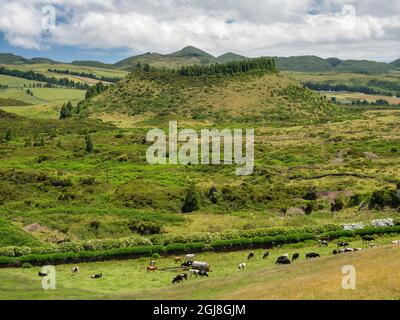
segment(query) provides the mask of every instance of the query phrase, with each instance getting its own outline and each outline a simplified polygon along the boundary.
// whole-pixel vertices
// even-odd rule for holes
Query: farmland
[[[93,64],[35,63],[5,64],[7,68],[71,81],[94,90],[87,90],[0,74],[0,124],[0,258],[16,255],[22,259],[35,250],[43,254],[59,254],[61,248],[74,248],[73,254],[86,251],[117,250],[120,243],[128,246],[159,245],[178,246],[196,236],[211,247],[227,232],[244,234],[277,228],[284,234],[297,228],[341,228],[341,224],[392,218],[395,224],[399,224],[400,184],[399,141],[400,98],[394,97],[399,77],[396,71],[380,74],[364,74],[347,72],[279,72],[270,66],[265,69],[236,62],[212,68],[207,64],[190,69],[194,61],[204,61],[208,56],[191,48],[170,56],[144,55],[116,66]],[[271,260],[260,260],[261,249],[256,250],[257,259],[250,263],[245,273],[238,274],[236,267],[245,257],[247,251],[215,252],[209,249],[199,253],[199,259],[207,260],[215,267],[209,281],[192,279],[178,288],[171,288],[172,273],[158,272],[154,275],[145,271],[150,255],[134,259],[80,263],[83,272],[71,278],[70,265],[59,264],[59,290],[50,294],[38,288],[37,268],[0,268],[0,298],[81,298],[191,298],[332,298],[373,298],[396,299],[399,294],[397,285],[388,284],[381,292],[370,275],[375,269],[385,277],[394,270],[387,261],[398,258],[398,247],[384,246],[344,256],[332,257],[333,244],[328,249],[319,247],[314,237],[297,243],[273,245]],[[149,165],[146,160],[146,133],[151,128],[167,129],[169,120],[177,120],[179,129],[190,128],[198,131],[205,128],[255,128],[255,169],[251,176],[235,176],[235,165]],[[332,273],[343,263],[354,260],[368,278],[354,295],[327,287],[339,274]],[[313,250],[323,253],[321,260],[301,261],[293,266],[276,268],[273,260],[282,253],[295,250],[303,254]],[[366,94],[359,92],[316,92],[302,87],[305,82],[334,85],[350,85],[385,91],[379,94]],[[375,105],[351,106],[354,100],[374,101],[386,99],[390,104],[383,108]],[[102,88],[96,76],[124,78],[117,83]],[[319,288],[307,284],[309,279],[320,279],[326,267],[330,270]],[[289,291],[299,274],[305,289],[301,293]],[[379,244],[385,245],[398,238],[397,234],[387,234],[378,238]],[[159,266],[170,266],[173,257],[164,255],[157,262]],[[276,293],[272,289],[285,276],[288,284]],[[195,200],[195,208],[184,213],[183,204]],[[98,281],[90,279],[90,275],[102,271],[106,276]],[[353,246],[367,248],[358,238],[351,241]],[[369,272],[365,268],[371,258],[376,260]],[[186,60],[187,51],[201,55]],[[161,67],[186,67],[177,72]],[[76,76],[77,71],[95,76],[90,77]],[[198,286],[199,290],[191,296],[187,293]],[[70,74],[48,70],[69,70]],[[279,270],[290,270],[285,275]]]
[[[178,270],[146,272],[150,257],[131,260],[79,264],[80,272],[72,276],[71,265],[56,265],[57,290],[42,290],[41,279],[37,275],[38,267],[21,269],[0,269],[0,299],[148,299],[205,299],[209,300],[218,299],[398,299],[400,295],[400,279],[397,271],[400,251],[399,245],[387,245],[394,237],[389,236],[376,240],[383,246],[366,250],[367,245],[358,240],[350,242],[355,246],[364,247],[362,251],[333,256],[331,251],[337,247],[333,244],[327,249],[315,244],[308,244],[301,246],[288,245],[281,248],[271,250],[268,258],[262,260],[263,250],[253,250],[255,256],[254,260],[246,261],[249,250],[224,253],[205,253],[196,255],[196,259],[209,262],[212,269],[207,279],[191,277],[183,283],[172,285],[171,281]],[[356,266],[357,284],[356,290],[342,290],[342,267],[349,264]],[[286,252],[300,252],[300,259],[289,266],[275,266],[276,257]],[[180,264],[174,262],[173,256],[157,259],[158,268],[173,267]],[[306,260],[304,254],[312,251],[321,253],[321,258]],[[237,267],[240,262],[247,262],[245,271],[238,272]],[[103,273],[103,279],[91,279],[92,274]],[[303,290],[293,290],[294,286]]]

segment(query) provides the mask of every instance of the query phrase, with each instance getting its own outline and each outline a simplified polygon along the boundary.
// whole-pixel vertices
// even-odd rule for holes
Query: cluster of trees
[[[355,99],[357,100],[352,100],[351,105],[356,106],[390,106],[390,102],[384,99],[379,99],[374,102],[370,102],[364,99],[365,100]],[[336,97],[332,97],[331,100],[331,102],[338,104],[342,104],[341,103],[337,101]]]
[[[69,88],[73,88],[87,90],[91,87],[85,83],[81,83],[73,81],[67,78],[62,78],[58,79],[54,77],[48,77],[40,73],[32,71],[25,71],[14,69],[9,69],[4,67],[0,67],[0,74],[17,77],[35,81],[44,82],[50,85],[56,86],[60,86]]]
[[[333,85],[331,84],[325,83],[321,83],[305,82],[303,85],[309,89],[317,91],[325,91],[344,92],[342,91],[349,92],[357,92],[367,94],[384,95],[388,96],[392,96],[393,94],[392,92],[383,90],[380,90],[365,86],[350,86],[342,84]],[[400,93],[398,93],[397,96],[400,97]]]
[[[8,85],[0,84],[0,89],[7,89],[8,87]]]
[[[60,70],[62,69],[48,69],[49,72],[71,75],[89,78],[108,82],[115,83],[121,80],[122,78],[117,77],[103,76],[99,76],[95,74],[91,73],[81,72],[73,71],[66,69]]]
[[[261,70],[273,72],[276,71],[275,61],[270,58],[261,57],[261,58],[250,59],[239,61],[234,61],[222,64],[203,65],[185,66],[178,70],[179,75],[191,77],[189,76],[212,75],[231,75],[246,72],[252,70]]]
[[[26,92],[28,95],[33,96],[33,91],[29,89],[27,89]]]
[[[102,82],[98,82],[98,83],[88,88],[85,95],[85,99],[88,99],[93,97],[103,92],[109,88],[109,86],[108,85],[104,85]]]

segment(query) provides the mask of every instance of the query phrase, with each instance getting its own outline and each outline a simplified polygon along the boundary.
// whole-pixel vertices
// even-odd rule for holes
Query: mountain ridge
[[[119,69],[127,71],[132,71],[139,65],[147,65],[160,68],[176,68],[198,64],[205,65],[203,64],[223,63],[248,59],[252,58],[240,55],[233,52],[228,52],[215,57],[207,52],[192,46],[186,46],[180,50],[167,54],[162,54],[154,52],[150,52],[125,58],[113,64],[104,63],[99,61],[91,60],[75,60],[68,64],[111,69]],[[326,59],[313,55],[302,55],[304,56],[274,57],[278,70],[283,71],[308,72],[345,72],[368,73],[385,73],[400,68],[400,58],[390,63],[372,61],[368,60],[344,60],[333,57]],[[10,53],[0,53],[0,64],[13,64],[17,65],[24,64],[42,63],[57,64],[65,63],[46,58],[34,58],[30,59]]]

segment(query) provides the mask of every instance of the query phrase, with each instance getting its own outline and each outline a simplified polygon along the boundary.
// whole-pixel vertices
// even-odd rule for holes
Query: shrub
[[[187,194],[185,198],[184,203],[182,207],[182,212],[187,213],[198,210],[199,208],[199,201],[197,192],[194,185],[192,185],[187,192]]]
[[[31,265],[33,264],[28,263],[24,263],[23,265],[22,263],[22,268],[26,269],[34,267]]]
[[[135,233],[138,233],[142,235],[148,235],[157,234],[161,233],[162,228],[160,224],[155,222],[137,221],[131,221],[128,226],[131,231]]]

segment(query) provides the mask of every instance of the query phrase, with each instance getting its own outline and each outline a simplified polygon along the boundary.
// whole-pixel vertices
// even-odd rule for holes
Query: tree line
[[[343,92],[341,91],[350,92],[355,92],[367,94],[384,95],[389,96],[393,96],[393,93],[389,91],[381,90],[376,89],[365,86],[350,86],[342,84],[334,85],[326,83],[321,83],[305,82],[303,85],[309,89],[317,91],[324,91]],[[397,92],[396,96],[400,98],[400,92]]]
[[[74,88],[83,90],[87,90],[91,87],[85,83],[81,83],[73,81],[67,78],[60,78],[58,79],[54,77],[48,77],[40,73],[32,71],[25,71],[14,69],[9,69],[4,67],[0,67],[0,74],[17,77],[35,81],[44,82],[51,86],[60,86],[70,88]]]
[[[66,69],[48,69],[48,72],[71,75],[89,78],[102,81],[108,82],[115,83],[121,80],[123,78],[118,77],[104,76],[99,76],[95,74],[91,73],[83,72],[73,71]]]
[[[274,59],[270,58],[261,57],[261,58],[250,59],[238,61],[234,61],[222,64],[201,65],[185,66],[181,68],[177,71],[180,75],[189,77],[193,76],[210,75],[220,75],[227,76],[239,73],[247,72],[253,70],[259,70],[272,72],[276,72],[276,67]]]

